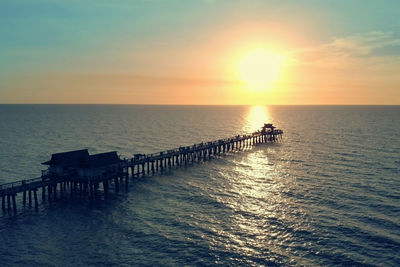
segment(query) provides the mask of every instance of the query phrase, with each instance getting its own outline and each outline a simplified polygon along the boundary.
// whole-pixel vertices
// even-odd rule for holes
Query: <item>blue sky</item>
[[[281,48],[289,51],[313,49],[328,46],[338,40],[356,40],[361,46],[378,40],[370,40],[374,33],[382,33],[383,43],[372,45],[368,52],[358,56],[369,57],[383,57],[384,61],[391,57],[395,59],[400,56],[400,45],[397,41],[400,37],[399,1],[226,1],[98,1],[39,1],[2,0],[0,4],[0,79],[4,79],[6,86],[0,84],[0,102],[18,102],[18,92],[34,92],[35,88],[25,84],[14,84],[17,76],[42,77],[48,75],[71,73],[86,74],[116,74],[192,78],[208,80],[220,76],[220,72],[213,70],[212,66],[218,67],[211,59],[207,65],[210,71],[189,77],[184,71],[192,68],[189,61],[196,54],[208,54],[212,49],[212,40],[229,32],[230,36],[234,35],[236,29],[260,25],[260,30],[256,33],[245,38],[266,38],[267,42],[277,42]],[[234,46],[232,37],[225,45],[229,49],[230,45]],[[391,64],[392,70],[396,71],[396,63]],[[14,97],[10,90],[15,92]]]

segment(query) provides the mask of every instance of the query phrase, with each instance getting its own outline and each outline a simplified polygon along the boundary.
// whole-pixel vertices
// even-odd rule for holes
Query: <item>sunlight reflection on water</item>
[[[294,225],[298,223],[287,207],[291,201],[284,193],[286,187],[284,176],[281,172],[282,168],[281,164],[269,160],[269,150],[267,146],[254,149],[249,153],[237,156],[219,173],[225,180],[223,187],[226,192],[220,192],[215,196],[216,201],[231,209],[230,221],[225,231],[219,232],[211,243],[217,245],[221,245],[218,241],[223,235],[225,249],[233,253],[237,253],[257,260],[260,256],[268,254],[272,257],[264,260],[277,262],[273,255],[278,254],[290,257],[290,245],[295,243],[296,239],[290,229],[285,229],[282,225]],[[243,123],[243,132],[253,132],[259,130],[264,123],[269,123],[272,119],[267,106],[251,106]],[[220,224],[226,224],[227,220],[222,217]],[[288,248],[285,252],[280,246],[285,247],[287,243]]]
[[[289,231],[282,229],[282,225],[292,225],[296,223],[291,215],[287,214],[288,210],[286,206],[290,201],[283,193],[285,186],[281,172],[282,167],[278,162],[269,162],[267,145],[256,149],[252,148],[250,153],[243,154],[225,165],[226,167],[219,173],[225,181],[223,185],[224,191],[215,195],[215,200],[230,208],[232,212],[227,229],[217,234],[211,244],[222,245],[219,241],[222,235],[224,240],[223,245],[227,251],[244,255],[255,259],[266,254],[275,254],[288,255],[288,251],[283,251],[270,241],[274,240],[281,244],[294,244],[293,234]],[[267,106],[251,106],[248,110],[242,126],[243,131],[248,133],[260,130],[261,125],[273,121]],[[220,226],[227,223],[226,218],[221,218]],[[272,257],[266,261],[277,262]]]
[[[271,122],[271,116],[267,106],[251,106],[249,109],[248,113],[244,122],[243,129],[244,132],[250,133],[258,130],[262,127],[264,123],[268,123]]]

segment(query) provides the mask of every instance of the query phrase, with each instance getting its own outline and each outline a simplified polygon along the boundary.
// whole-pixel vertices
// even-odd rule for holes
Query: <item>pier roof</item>
[[[43,162],[42,164],[47,165],[54,165],[63,167],[84,168],[97,168],[118,163],[122,161],[118,156],[116,151],[114,151],[90,155],[89,154],[87,149],[82,149],[84,150],[79,150],[59,153],[53,154],[50,161]]]
[[[117,154],[117,151],[114,151],[110,152],[102,153],[91,155],[90,154],[88,161],[86,161],[82,167],[97,168],[104,166],[115,164],[122,162],[122,161]]]
[[[274,124],[269,123],[268,124],[264,124],[263,128],[276,128],[272,125]]]
[[[81,149],[83,150],[78,150],[59,153],[52,154],[51,159],[52,160],[44,162],[41,164],[48,165],[56,165],[66,167],[77,167],[84,161],[88,161],[89,159],[89,154],[87,149]]]

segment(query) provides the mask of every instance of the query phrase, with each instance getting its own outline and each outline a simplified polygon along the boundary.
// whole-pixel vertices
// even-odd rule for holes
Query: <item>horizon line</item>
[[[128,105],[137,106],[400,106],[400,102],[399,104],[139,104],[129,103],[131,104],[123,103],[0,103],[0,105],[123,105],[130,106]]]

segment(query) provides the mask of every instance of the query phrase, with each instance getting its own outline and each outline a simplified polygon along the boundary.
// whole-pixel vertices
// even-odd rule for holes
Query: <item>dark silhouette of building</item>
[[[264,124],[264,126],[262,128],[261,133],[264,134],[269,133],[273,133],[275,128],[277,128],[272,125],[273,124]]]
[[[79,150],[53,154],[50,161],[43,162],[42,165],[49,165],[48,169],[42,172],[42,178],[56,178],[66,176],[80,178],[89,178],[107,175],[117,174],[121,169],[121,163],[123,162],[118,156],[116,151],[90,155],[89,154],[87,149]]]

